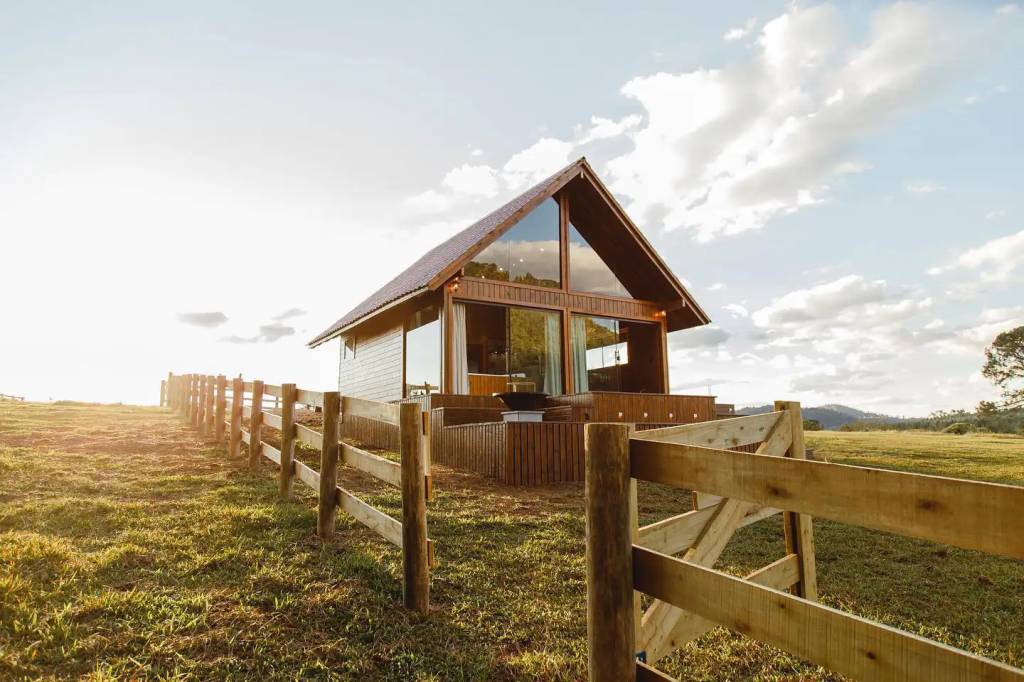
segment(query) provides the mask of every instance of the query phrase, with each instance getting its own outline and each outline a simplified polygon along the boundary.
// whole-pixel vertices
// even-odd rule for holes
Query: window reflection
[[[562,377],[562,343],[560,313],[515,307],[465,303],[465,335],[457,328],[453,333],[453,342],[457,343],[464,337],[466,348],[466,372],[465,383],[457,376],[455,384],[465,386],[470,394],[485,395],[508,391],[524,391],[561,394],[563,390]]]
[[[559,217],[559,205],[555,199],[548,199],[524,217],[505,234],[486,248],[464,267],[466,276],[501,281],[507,281],[556,288],[560,286]]]
[[[431,305],[413,314],[407,319],[405,327],[405,396],[410,397],[439,392],[441,380],[441,329],[438,305]]]
[[[582,236],[574,225],[570,221],[568,233],[569,253],[569,285],[572,290],[622,297],[630,297],[629,293],[609,267]]]

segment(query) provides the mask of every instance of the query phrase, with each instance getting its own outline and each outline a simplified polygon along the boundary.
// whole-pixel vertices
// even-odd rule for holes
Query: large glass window
[[[465,303],[464,334],[459,329],[453,330],[453,343],[459,343],[464,337],[466,346],[465,381],[455,376],[455,386],[462,386],[471,394],[489,394],[510,391],[542,392],[555,395],[562,393],[562,343],[560,313],[514,307]],[[456,324],[460,324],[461,315],[456,315]]]
[[[582,236],[574,225],[570,221],[568,233],[569,255],[569,285],[573,290],[614,296],[629,297],[629,293],[605,262]]]
[[[556,288],[560,286],[559,215],[559,204],[554,198],[545,201],[524,217],[506,233],[486,248],[464,267],[465,276],[536,285]]]
[[[596,391],[663,392],[664,379],[660,348],[660,327],[654,324],[579,315],[572,315],[570,324],[574,387],[576,392]]]
[[[416,312],[407,319],[405,326],[405,397],[424,395],[440,391],[441,375],[441,329],[438,305],[431,305]]]

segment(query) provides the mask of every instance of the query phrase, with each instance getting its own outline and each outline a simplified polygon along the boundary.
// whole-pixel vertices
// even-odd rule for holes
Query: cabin
[[[342,394],[382,401],[418,401],[429,414],[431,460],[476,471],[516,485],[582,479],[583,424],[589,421],[626,421],[643,428],[715,419],[714,397],[669,395],[668,333],[709,323],[708,316],[650,245],[583,157],[503,205],[434,248],[308,343],[312,347],[337,340],[339,348],[338,388]],[[398,438],[385,427],[352,417],[342,425],[344,434],[388,447]],[[512,409],[498,394],[533,394],[530,409]]]

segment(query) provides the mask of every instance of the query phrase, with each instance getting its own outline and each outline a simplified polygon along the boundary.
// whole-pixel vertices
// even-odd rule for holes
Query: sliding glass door
[[[456,327],[453,331],[453,386],[457,392],[486,395],[508,391],[544,392],[555,396],[563,392],[561,319],[560,313],[526,308],[459,302],[454,305],[461,309],[453,316]]]

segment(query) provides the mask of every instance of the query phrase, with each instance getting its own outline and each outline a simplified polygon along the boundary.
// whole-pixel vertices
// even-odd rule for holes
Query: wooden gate
[[[818,604],[811,515],[842,522],[1016,558],[1024,558],[1024,488],[805,460],[800,404],[778,401],[773,413],[633,433],[623,424],[588,424],[586,428],[586,483],[589,679],[593,680],[670,679],[651,666],[655,661],[719,624],[861,681],[865,680],[1024,680],[1022,670]],[[736,529],[785,510],[786,555],[742,579],[712,569]],[[637,479],[702,491],[694,510],[642,528],[637,524]],[[725,449],[760,442],[756,454]],[[641,614],[641,592],[655,598],[646,613]]]

